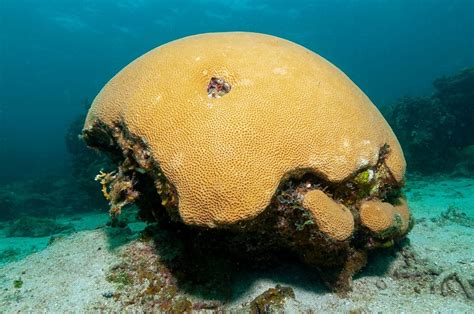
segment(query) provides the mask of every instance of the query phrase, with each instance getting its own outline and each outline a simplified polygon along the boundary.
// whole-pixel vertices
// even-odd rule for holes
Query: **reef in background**
[[[66,145],[67,149],[71,156],[72,166],[72,174],[75,186],[77,186],[80,196],[85,204],[90,208],[92,207],[101,208],[107,208],[108,204],[104,200],[101,192],[97,190],[97,184],[93,179],[99,170],[107,170],[112,169],[108,158],[94,150],[92,150],[85,145],[80,135],[82,131],[83,123],[86,115],[79,115],[75,120],[72,121],[65,136]],[[87,106],[90,103],[86,102]]]
[[[474,170],[474,68],[466,68],[451,76],[443,76],[434,80],[433,84],[436,90],[432,96],[412,97],[403,97],[386,109],[384,115],[393,129],[403,148],[407,161],[409,172],[417,172],[427,175],[442,173],[464,176],[473,176]]]
[[[24,216],[29,217],[52,218],[62,215],[74,214],[109,208],[107,204],[93,179],[100,169],[108,170],[109,161],[103,156],[85,146],[80,136],[85,113],[71,122],[65,135],[66,148],[71,155],[71,173],[46,173],[30,179],[12,182],[0,186],[0,221],[15,220]]]

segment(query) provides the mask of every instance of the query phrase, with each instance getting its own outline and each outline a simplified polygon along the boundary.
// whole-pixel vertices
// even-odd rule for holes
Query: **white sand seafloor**
[[[133,241],[121,246],[113,241],[103,228],[89,230],[77,229],[82,230],[60,239],[45,248],[22,259],[0,266],[0,313],[27,312],[45,312],[49,313],[110,311],[114,312],[123,310],[123,306],[113,298],[104,297],[107,293],[115,291],[116,287],[106,279],[107,272],[122,259],[120,252]],[[386,258],[372,258],[365,270],[354,278],[353,290],[345,298],[327,291],[320,282],[307,276],[307,271],[296,265],[285,265],[263,272],[247,272],[233,284],[233,297],[222,307],[226,311],[247,312],[249,303],[257,296],[278,284],[292,287],[296,298],[286,300],[283,311],[292,313],[299,312],[403,313],[474,313],[474,301],[468,299],[454,281],[449,283],[452,292],[445,295],[425,289],[417,289],[417,280],[400,280],[390,275],[385,264]],[[455,208],[469,217],[474,217],[474,179],[419,178],[408,181],[406,192],[412,211],[418,222],[409,235],[412,250],[418,257],[444,269],[455,269],[474,278],[474,228],[452,221],[440,223],[439,216],[450,207]],[[32,242],[45,240],[16,239],[10,239],[2,237],[0,241],[3,245],[28,247]],[[144,309],[138,304],[126,307],[127,312],[140,311]],[[15,288],[13,282],[21,278],[22,288]],[[103,222],[104,216],[97,214],[97,219]],[[93,214],[84,221],[94,220]]]

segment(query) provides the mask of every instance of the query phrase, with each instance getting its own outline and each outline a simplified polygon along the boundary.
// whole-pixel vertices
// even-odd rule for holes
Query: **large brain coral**
[[[326,248],[326,255],[342,250],[347,253],[332,264],[344,264],[350,254],[355,235],[373,243],[376,239],[399,238],[407,233],[411,218],[408,212],[400,216],[391,204],[399,201],[405,168],[405,161],[399,144],[390,127],[366,95],[342,72],[320,56],[298,45],[276,37],[253,33],[215,33],[187,37],[156,48],[131,63],[110,80],[95,99],[86,119],[83,135],[87,145],[109,152],[119,164],[118,172],[98,175],[115,215],[126,204],[136,201],[142,208],[142,216],[151,221],[163,212],[176,221],[205,228],[231,228],[235,226],[248,231],[275,230],[275,237],[286,238],[285,246],[293,248],[301,246],[304,250]],[[319,265],[323,253],[299,252],[307,256],[314,256],[310,262]],[[310,232],[303,244],[292,241],[298,232]],[[372,204],[366,215],[361,220],[359,210]],[[390,208],[390,216],[377,203]]]

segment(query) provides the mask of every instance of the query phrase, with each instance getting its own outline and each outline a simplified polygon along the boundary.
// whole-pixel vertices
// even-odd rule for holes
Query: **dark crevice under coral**
[[[343,292],[350,289],[352,277],[366,264],[368,250],[383,245],[370,231],[361,226],[356,203],[362,199],[376,198],[393,203],[400,195],[401,186],[393,178],[384,161],[389,149],[388,145],[381,148],[379,161],[376,166],[361,170],[343,182],[335,184],[323,179],[316,174],[300,169],[289,175],[281,182],[268,207],[254,219],[212,229],[185,225],[181,222],[178,211],[178,199],[175,188],[166,179],[157,162],[153,160],[145,142],[139,138],[130,134],[121,123],[111,129],[103,124],[96,124],[93,128],[84,130],[83,137],[88,145],[105,151],[118,166],[118,172],[102,173],[97,178],[102,183],[104,195],[110,200],[112,218],[116,219],[122,207],[133,202],[140,208],[138,215],[141,219],[150,223],[159,223],[160,227],[168,229],[187,248],[182,250],[189,257],[188,262],[200,257],[205,260],[209,252],[225,252],[225,258],[236,260],[249,260],[253,262],[266,261],[282,254],[297,256],[306,264],[317,270],[326,284],[332,289]],[[318,230],[308,211],[302,207],[302,200],[306,191],[319,189],[349,208],[354,216],[356,228],[352,237],[344,241],[335,240]],[[379,180],[372,180],[373,173],[380,174]]]

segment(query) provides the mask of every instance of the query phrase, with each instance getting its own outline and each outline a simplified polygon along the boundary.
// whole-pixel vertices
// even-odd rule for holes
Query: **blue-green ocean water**
[[[25,0],[1,0],[0,5],[0,106],[1,181],[5,182],[37,174],[46,169],[50,171],[63,171],[68,168],[64,163],[69,157],[65,149],[63,136],[70,122],[79,114],[84,112],[84,99],[92,100],[103,85],[120,69],[134,59],[151,49],[174,39],[197,33],[236,30],[268,33],[294,41],[318,53],[340,68],[380,107],[388,105],[403,95],[424,95],[432,92],[431,82],[438,76],[452,73],[474,63],[474,3],[470,0],[402,0],[398,1],[380,0],[357,1],[301,0],[177,0],[103,0],[95,1],[53,0],[47,1]]]
[[[151,49],[184,36],[210,32],[245,31],[271,34],[297,43],[319,54],[341,69],[359,86],[383,113],[401,142],[408,163],[406,195],[413,200],[413,214],[422,220],[439,222],[451,207],[458,211],[447,220],[454,224],[461,222],[463,230],[474,239],[472,224],[474,217],[474,14],[474,0],[331,0],[48,0],[0,0],[0,267],[13,263],[47,247],[58,237],[103,226],[109,221],[107,202],[103,199],[93,175],[107,162],[85,148],[79,136],[87,108],[105,83],[124,66]],[[140,230],[145,226],[134,218],[132,207],[129,220],[134,230]]]

